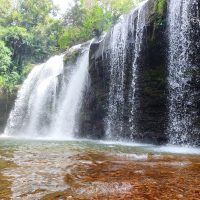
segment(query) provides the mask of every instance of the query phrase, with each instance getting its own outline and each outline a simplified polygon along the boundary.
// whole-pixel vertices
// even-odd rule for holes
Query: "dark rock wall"
[[[193,78],[188,83],[188,87],[190,87],[191,92],[192,93],[187,95],[192,95],[194,99],[193,103],[190,105],[188,105],[188,109],[193,112],[198,116],[193,118],[193,123],[191,128],[190,126],[190,138],[188,138],[188,142],[192,145],[200,145],[200,1],[194,1],[194,2],[191,7],[189,13],[190,11],[191,21],[190,19],[191,31],[189,37],[188,35],[188,40],[191,41],[188,53],[189,59],[191,62],[191,69],[189,69],[187,73]]]
[[[141,140],[147,142],[159,143],[167,142],[167,136],[165,135],[167,123],[167,67],[166,63],[167,57],[167,26],[166,17],[167,5],[166,3],[161,6],[163,6],[162,10],[158,10],[159,1],[154,1],[154,6],[152,6],[153,11],[150,17],[150,21],[145,31],[145,39],[143,48],[141,53],[142,55],[138,72],[137,93],[136,91],[137,100],[139,105],[137,109],[137,119],[138,132],[136,136],[135,134],[135,139]]]
[[[13,93],[15,94],[10,95],[5,92],[6,91],[0,90],[0,135],[4,130],[5,126],[10,112],[14,104],[14,103],[16,96],[16,92]]]
[[[92,138],[97,139],[103,138],[105,134],[104,119],[106,115],[107,111],[107,104],[109,89],[109,57],[108,50],[109,38],[109,34],[105,37],[105,41],[102,41],[101,38],[96,39],[92,44],[90,48],[89,69],[90,81],[89,86],[84,98],[83,107],[81,114],[80,136]]]
[[[166,2],[162,0],[151,0],[149,3],[149,21],[147,26],[146,26],[142,48],[141,56],[139,60],[138,77],[136,84],[136,117],[137,133],[131,133],[129,128],[124,128],[124,137],[138,141],[158,143],[158,144],[167,142],[167,138],[165,134],[165,131],[167,119],[167,93],[166,86],[167,88],[166,61],[167,42],[166,25],[166,8],[167,10]],[[105,125],[104,120],[107,114],[109,87],[110,78],[109,69],[110,68],[109,61],[109,50],[110,34],[108,33],[105,38],[105,40],[96,39],[91,46],[90,53],[90,65],[89,70],[91,81],[90,86],[89,99],[87,96],[87,105],[82,113],[81,122],[81,127],[80,129],[84,137],[101,138],[105,137]],[[125,97],[124,127],[129,126],[128,123],[130,110],[130,106],[128,102],[128,93],[130,89],[133,57],[131,48],[134,46],[134,38],[128,38],[128,49],[126,61],[125,74],[126,79],[124,91]]]

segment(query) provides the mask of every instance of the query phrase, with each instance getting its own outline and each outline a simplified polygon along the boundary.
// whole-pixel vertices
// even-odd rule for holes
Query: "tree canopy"
[[[64,24],[68,26],[64,29],[64,33],[61,36],[59,40],[59,44],[61,48],[66,48],[74,43],[74,41],[83,42],[81,41],[87,40],[91,38],[96,34],[100,33],[107,30],[116,22],[120,15],[128,12],[133,7],[138,4],[142,0],[81,0],[76,2],[76,4],[69,10],[63,15]]]
[[[42,62],[52,55],[60,52],[73,45],[90,39],[96,35],[100,35],[102,32],[107,30],[115,23],[119,16],[127,12],[141,0],[76,0],[74,6],[70,8],[61,16],[59,16],[59,9],[53,4],[52,0],[18,0],[15,6],[12,0],[0,0],[0,87],[9,88],[9,90],[14,86],[21,83],[25,76],[31,68],[32,64]]]

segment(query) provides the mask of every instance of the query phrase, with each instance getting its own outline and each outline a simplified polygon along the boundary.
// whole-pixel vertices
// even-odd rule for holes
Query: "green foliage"
[[[21,21],[19,21],[20,25],[27,28],[29,30],[30,30],[34,27],[35,27],[39,24],[43,24],[46,22],[46,18],[49,16],[51,12],[53,12],[54,7],[51,1],[49,0],[21,0],[20,3],[19,7],[19,11],[21,16]]]
[[[76,40],[80,41],[81,37],[81,29],[79,27],[73,26],[71,26],[67,28],[61,37],[60,37],[58,42],[61,48],[63,49],[67,48],[71,46],[75,43],[78,41]]]
[[[27,78],[27,76],[31,71],[33,69],[33,65],[29,63],[30,64],[28,64],[25,66],[24,67],[20,77],[20,80],[23,81],[26,76]]]
[[[57,53],[59,50],[59,48],[58,41],[63,29],[61,21],[57,19],[51,18],[49,18],[45,24],[38,24],[32,32],[35,37],[33,39],[34,51],[32,56],[33,56],[35,62],[41,62],[47,58],[50,55]]]
[[[115,23],[119,17],[121,15],[128,12],[140,2],[142,1],[140,0],[101,0],[101,1],[104,6],[104,10],[110,11],[112,14],[114,24]]]
[[[139,0],[132,1],[134,0],[119,0],[117,1],[113,0],[111,0],[107,2],[110,2],[110,4],[115,12],[119,12],[117,13],[122,14],[127,12],[134,6],[132,5],[136,6],[134,5],[140,2]]]
[[[155,21],[157,26],[162,25],[164,22],[165,24],[164,19],[164,15],[166,8],[165,10],[166,6],[166,0],[156,0],[155,5],[154,11],[155,15],[154,13]]]
[[[157,12],[159,15],[163,15],[165,8],[166,4],[166,0],[158,0],[157,3],[157,9],[156,7]]]
[[[11,53],[10,49],[6,47],[4,42],[2,41],[0,41],[0,72],[1,74],[5,74],[8,70],[9,67],[11,63]]]
[[[67,27],[62,35],[59,40],[59,44],[62,49],[68,48],[68,47],[81,42],[88,40],[93,37],[98,33],[100,34],[102,31],[106,30],[112,25],[110,13],[109,14],[104,12],[101,6],[97,5],[96,5],[91,9],[85,10],[84,19],[83,17],[82,24],[78,26],[75,25],[76,23]]]
[[[20,76],[19,75],[16,71],[17,70],[12,70],[14,71],[10,72],[10,65],[12,64],[11,59],[11,52],[9,48],[4,45],[6,44],[2,41],[0,41],[0,87],[6,90],[7,92],[12,93],[12,92],[15,87],[15,86],[19,81]]]
[[[12,93],[16,87],[17,84],[19,84],[20,78],[21,78],[19,74],[15,71],[12,72],[8,74],[2,75],[0,75],[0,87],[7,91],[8,93]]]
[[[31,63],[43,62],[45,60],[51,55],[59,50],[58,40],[62,32],[63,26],[61,19],[57,19],[53,16],[56,15],[56,8],[53,4],[51,0],[21,0],[17,1],[17,6],[13,6],[13,0],[0,0],[0,78],[0,86],[10,91],[13,87],[21,82],[30,70]]]
[[[16,6],[13,6],[13,0],[0,0],[0,87],[6,88],[8,91],[12,91],[16,85],[21,83],[30,71],[34,63],[42,62],[52,55],[57,53],[71,46],[85,41],[99,35],[113,25],[121,14],[128,12],[139,0],[76,0],[75,5],[71,8],[62,16],[55,18],[57,14],[57,8],[53,5],[52,0],[18,0]],[[162,8],[162,5],[158,4],[159,10]]]
[[[75,5],[62,16],[63,20],[63,25],[66,26],[82,26],[83,21],[84,19],[85,11],[82,6],[80,6],[77,2]]]
[[[12,26],[2,31],[0,35],[1,39],[5,42],[6,46],[10,49],[12,53],[12,57],[13,65],[16,66],[17,66],[17,71],[20,72],[22,71],[22,68],[25,61],[28,60],[31,55],[32,50],[32,46],[33,38],[31,34],[27,32],[27,30],[26,29],[22,27]]]
[[[104,31],[105,31],[115,23],[119,16],[129,11],[134,6],[142,0],[99,0],[101,1],[95,0],[80,0],[80,2],[76,3],[74,7],[64,15],[63,20],[64,18],[64,23],[67,27],[61,36],[59,40],[59,44],[62,49],[68,48],[70,46],[81,42],[89,39],[97,35],[99,35]]]
[[[104,29],[105,30],[112,25],[112,17],[111,19],[110,13],[105,13],[101,6],[100,5],[96,5],[92,8],[93,9],[87,10],[83,24],[83,28],[84,28],[86,34],[91,36],[93,34],[93,30],[99,30],[101,33]]]
[[[0,24],[6,25],[8,21],[8,19],[9,19],[12,12],[12,1],[10,0],[0,0]]]

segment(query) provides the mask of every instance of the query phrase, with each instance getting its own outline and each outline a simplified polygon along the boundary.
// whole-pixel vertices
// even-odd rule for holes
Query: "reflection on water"
[[[63,142],[49,141],[28,141],[5,139],[0,139],[0,199],[10,199],[35,200],[40,199],[49,200],[56,199],[60,200],[65,199],[122,199],[139,200],[182,199],[187,200],[191,199],[196,200],[200,198],[200,158],[198,149],[188,149],[172,147],[180,153],[189,153],[191,155],[166,153],[170,147],[155,147],[150,145],[128,144],[121,144],[86,141],[67,141]]]

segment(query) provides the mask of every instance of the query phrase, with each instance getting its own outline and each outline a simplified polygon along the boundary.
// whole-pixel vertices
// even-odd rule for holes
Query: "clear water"
[[[103,199],[108,196],[117,195],[123,200],[123,195],[133,193],[137,198],[147,193],[141,189],[141,194],[139,194],[133,189],[135,184],[140,184],[143,188],[143,183],[141,176],[147,181],[145,188],[151,188],[153,184],[162,180],[165,181],[172,178],[171,172],[176,171],[176,181],[179,177],[179,172],[183,170],[185,175],[195,172],[198,168],[190,169],[194,163],[195,167],[199,162],[200,149],[193,149],[185,147],[171,146],[155,146],[148,144],[129,143],[125,142],[121,143],[102,141],[78,140],[59,141],[51,140],[47,141],[39,139],[35,140],[7,138],[0,137],[0,162],[3,160],[14,162],[17,166],[11,168],[9,164],[3,171],[0,167],[0,175],[3,174],[10,181],[11,193],[6,194],[14,199],[18,199],[23,200],[28,199],[41,199],[45,196],[50,194],[49,199],[54,199],[52,195],[60,192],[65,198],[72,195],[75,199],[79,197],[89,199],[99,195],[98,199]],[[149,173],[155,173],[149,180]],[[155,191],[159,190],[160,184],[158,184]],[[151,194],[155,197],[158,195],[153,193]],[[174,195],[178,194],[176,189]]]

